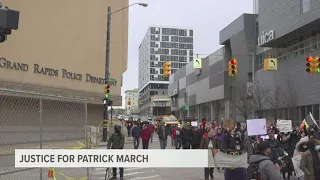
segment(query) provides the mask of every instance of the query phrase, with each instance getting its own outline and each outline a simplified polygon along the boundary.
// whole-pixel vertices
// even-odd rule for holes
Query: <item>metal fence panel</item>
[[[0,175],[0,179],[13,180],[41,180],[47,179],[48,169],[44,168],[14,168],[14,149],[54,149],[89,148],[85,140],[87,135],[85,130],[87,126],[87,105],[86,100],[55,96],[44,94],[6,89],[0,89]],[[56,170],[57,180],[71,178],[84,178],[89,176],[89,169],[83,168],[61,168]]]

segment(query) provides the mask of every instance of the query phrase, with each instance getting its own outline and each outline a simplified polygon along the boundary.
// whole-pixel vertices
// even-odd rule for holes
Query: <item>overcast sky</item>
[[[130,4],[141,2],[148,3],[148,8],[136,5],[129,8],[129,31],[128,54],[128,69],[123,75],[123,80],[122,93],[123,101],[122,105],[124,106],[125,91],[131,89],[138,88],[138,63],[139,59],[138,52],[138,48],[149,27],[153,25],[182,27],[194,29],[194,54],[210,54],[219,48],[219,32],[243,13],[253,13],[253,0],[130,0]]]

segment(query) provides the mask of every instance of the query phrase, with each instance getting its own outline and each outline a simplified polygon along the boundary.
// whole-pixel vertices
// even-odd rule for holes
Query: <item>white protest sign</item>
[[[198,122],[196,121],[192,121],[191,124],[191,126],[197,127],[198,126]]]
[[[248,136],[263,135],[267,134],[266,121],[266,119],[249,119],[251,120],[247,120],[247,128]]]
[[[296,155],[298,156],[294,156],[292,159],[293,164],[295,172],[296,172],[296,176],[299,177],[303,176],[304,174],[304,173],[300,168],[301,155]]]
[[[277,129],[281,132],[291,132],[292,130],[292,121],[290,120],[279,120],[281,119],[277,120]]]

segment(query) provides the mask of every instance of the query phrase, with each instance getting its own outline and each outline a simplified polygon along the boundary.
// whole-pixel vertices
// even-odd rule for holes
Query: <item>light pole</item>
[[[146,7],[149,5],[145,3],[135,3],[128,6],[117,10],[113,12],[111,12],[111,8],[109,5],[108,7],[107,22],[106,47],[106,56],[105,73],[105,85],[109,84],[108,83],[110,72],[109,73],[110,55],[110,40],[111,22],[111,15],[118,12],[128,8],[134,5],[139,5],[145,7]],[[103,114],[105,120],[109,119],[108,114],[108,103],[106,103]],[[107,133],[107,128],[104,128],[103,133],[103,141],[106,141]]]
[[[118,12],[128,8],[134,5],[139,5],[145,7],[149,6],[148,5],[147,3],[135,3],[128,6],[117,10],[113,12],[111,12],[111,8],[110,6],[108,7],[107,24],[107,29],[106,46],[106,59],[105,76],[105,84],[109,83],[108,82],[109,77],[110,73],[109,71],[110,55],[110,40],[111,22],[111,15]]]
[[[248,54],[252,56],[252,90],[251,88],[252,94],[252,99],[254,102],[254,97],[253,95],[254,91],[255,75],[255,55],[254,53],[250,53]],[[254,105],[252,105],[252,116],[254,120],[255,114]]]

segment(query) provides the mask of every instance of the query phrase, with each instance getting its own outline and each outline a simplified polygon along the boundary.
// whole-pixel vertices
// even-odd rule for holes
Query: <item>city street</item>
[[[189,180],[204,180],[204,168],[125,168],[124,173],[124,179],[127,180],[145,180],[143,179],[150,180],[178,180],[182,179]],[[94,168],[92,175],[92,180],[104,180],[106,168]],[[160,149],[160,144],[158,140],[158,137],[156,133],[154,133],[153,137],[153,143],[149,143],[149,149]],[[125,144],[125,149],[133,149],[133,142],[131,138],[127,138],[127,142]],[[220,172],[214,171],[215,180],[224,180],[223,174]],[[171,140],[169,137],[167,149],[172,149],[175,148],[171,146]],[[125,127],[122,131],[127,136],[127,131]],[[139,149],[142,149],[142,144],[140,141]],[[105,149],[105,147],[100,147],[101,149]],[[110,176],[112,176],[112,172],[111,174]],[[119,173],[118,178],[119,180]]]

